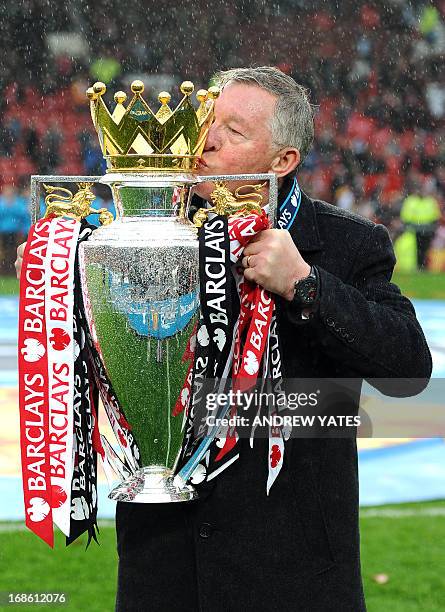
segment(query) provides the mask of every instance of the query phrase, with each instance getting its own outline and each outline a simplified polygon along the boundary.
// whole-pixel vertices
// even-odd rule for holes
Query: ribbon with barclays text
[[[252,390],[255,386],[259,371],[263,372],[263,384],[276,394],[282,387],[281,355],[274,299],[268,291],[245,280],[240,262],[246,245],[259,232],[270,227],[264,211],[262,215],[249,215],[245,217],[211,217],[200,230],[200,259],[201,315],[197,330],[193,334],[186,351],[190,366],[182,391],[175,407],[176,414],[185,408],[187,435],[176,475],[183,481],[190,480],[195,485],[212,480],[238,459],[236,426],[205,428],[196,425],[196,414],[205,414],[200,405],[204,403],[203,382],[207,376],[214,379],[212,391],[224,392],[224,386],[231,384],[232,392]],[[271,425],[269,433],[268,475],[266,489],[268,494],[283,465],[284,443],[291,433]],[[301,192],[296,177],[279,206],[278,228],[289,230],[294,222],[301,203]],[[215,421],[229,412],[231,418],[241,406],[223,406],[219,408]],[[217,280],[215,265],[224,262]],[[215,225],[220,232],[219,238],[215,234]],[[274,408],[270,406],[269,416],[273,415]],[[217,325],[212,327],[212,319]],[[231,315],[233,320],[226,321]],[[230,269],[227,262],[230,257]],[[225,351],[220,351],[223,344]]]
[[[26,525],[52,547],[54,542],[53,523],[57,525],[70,541],[87,530],[90,538],[95,537],[96,510],[97,506],[95,456],[93,445],[94,430],[97,425],[97,394],[90,370],[89,356],[84,343],[85,332],[81,328],[79,296],[80,290],[76,282],[75,265],[78,243],[84,233],[81,223],[69,217],[54,217],[41,220],[31,227],[24,254],[20,285],[19,330],[19,394],[22,470]]]

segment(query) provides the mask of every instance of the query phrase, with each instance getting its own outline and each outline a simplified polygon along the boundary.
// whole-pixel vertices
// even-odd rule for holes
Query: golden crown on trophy
[[[197,161],[202,153],[209,128],[213,119],[214,101],[219,95],[219,88],[212,86],[207,90],[201,89],[195,94],[200,106],[196,110],[190,99],[195,87],[190,81],[184,81],[179,88],[184,97],[173,111],[169,105],[171,98],[170,93],[163,91],[157,96],[161,106],[155,114],[142,96],[144,85],[142,81],[136,79],[131,85],[133,96],[128,105],[124,105],[127,98],[125,92],[119,91],[114,95],[116,106],[111,114],[103,99],[107,86],[99,81],[86,91],[90,104],[91,114],[98,136],[103,155],[107,161],[108,172],[193,172]]]

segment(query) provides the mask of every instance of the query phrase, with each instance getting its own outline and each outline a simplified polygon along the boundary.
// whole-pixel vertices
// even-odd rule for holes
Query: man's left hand
[[[303,258],[294,243],[288,231],[280,229],[269,229],[261,232],[254,237],[244,250],[242,264],[245,269],[244,273],[245,279],[254,282],[271,292],[281,296],[287,300],[292,300],[294,296],[294,286],[295,282],[306,277],[310,274],[311,267]]]

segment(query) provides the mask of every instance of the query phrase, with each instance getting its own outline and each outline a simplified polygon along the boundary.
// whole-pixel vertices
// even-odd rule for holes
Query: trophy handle
[[[38,220],[40,213],[40,186],[43,184],[60,183],[101,183],[102,176],[80,175],[73,176],[59,175],[31,175],[31,191],[30,210],[31,222],[34,223]],[[269,193],[268,214],[272,227],[276,227],[277,217],[278,189],[278,182],[275,173],[267,173],[265,174],[231,175],[221,175],[197,176],[197,182],[212,181],[216,182],[227,181],[269,181]]]
[[[276,227],[277,219],[278,193],[278,182],[275,173],[268,173],[266,174],[230,175],[219,175],[199,176],[197,182],[214,182],[215,188],[210,195],[214,206],[209,208],[202,208],[197,211],[193,217],[193,222],[196,227],[201,227],[206,220],[209,212],[213,212],[224,216],[240,214],[244,216],[253,212],[261,212],[263,196],[259,192],[266,184],[245,184],[237,188],[234,193],[230,192],[225,183],[229,181],[253,181],[265,181],[269,183],[269,199],[266,211],[272,227]],[[250,193],[241,194],[240,191],[247,188],[251,189]],[[189,206],[193,191],[192,189],[189,198]]]
[[[40,217],[40,187],[45,185],[49,188],[47,192],[53,192],[56,190],[63,190],[64,193],[68,192],[66,196],[58,196],[60,200],[67,202],[69,201],[68,190],[58,187],[52,187],[51,184],[58,183],[78,183],[83,184],[87,183],[94,184],[100,182],[101,176],[76,176],[54,175],[31,175],[31,188],[30,211],[31,221],[33,225]],[[93,209],[92,213],[98,213],[99,211]],[[66,214],[61,209],[60,214]],[[55,195],[51,193],[48,195]]]
[[[74,194],[68,189],[58,186],[54,186],[43,183],[43,186],[47,194],[45,198],[46,211],[43,218],[48,218],[53,216],[60,217],[69,217],[79,221],[93,214],[99,214],[99,221],[101,225],[108,225],[113,221],[114,217],[106,208],[97,209],[90,207],[96,197],[91,189],[93,183],[87,182],[81,182],[77,184],[79,190]]]
[[[209,213],[214,213],[221,216],[232,216],[243,217],[252,214],[262,214],[262,207],[263,195],[259,192],[267,183],[252,185],[243,185],[237,188],[234,193],[229,190],[225,181],[215,181],[215,189],[211,192],[210,196],[213,206],[209,208],[200,208],[193,217],[193,222],[196,227],[201,227],[208,218]],[[250,189],[250,193],[241,194],[240,189]]]

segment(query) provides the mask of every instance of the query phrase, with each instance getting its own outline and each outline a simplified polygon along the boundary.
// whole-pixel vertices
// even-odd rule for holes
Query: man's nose
[[[219,150],[221,140],[220,137],[219,130],[215,123],[212,123],[209,129],[204,149],[204,152]]]

